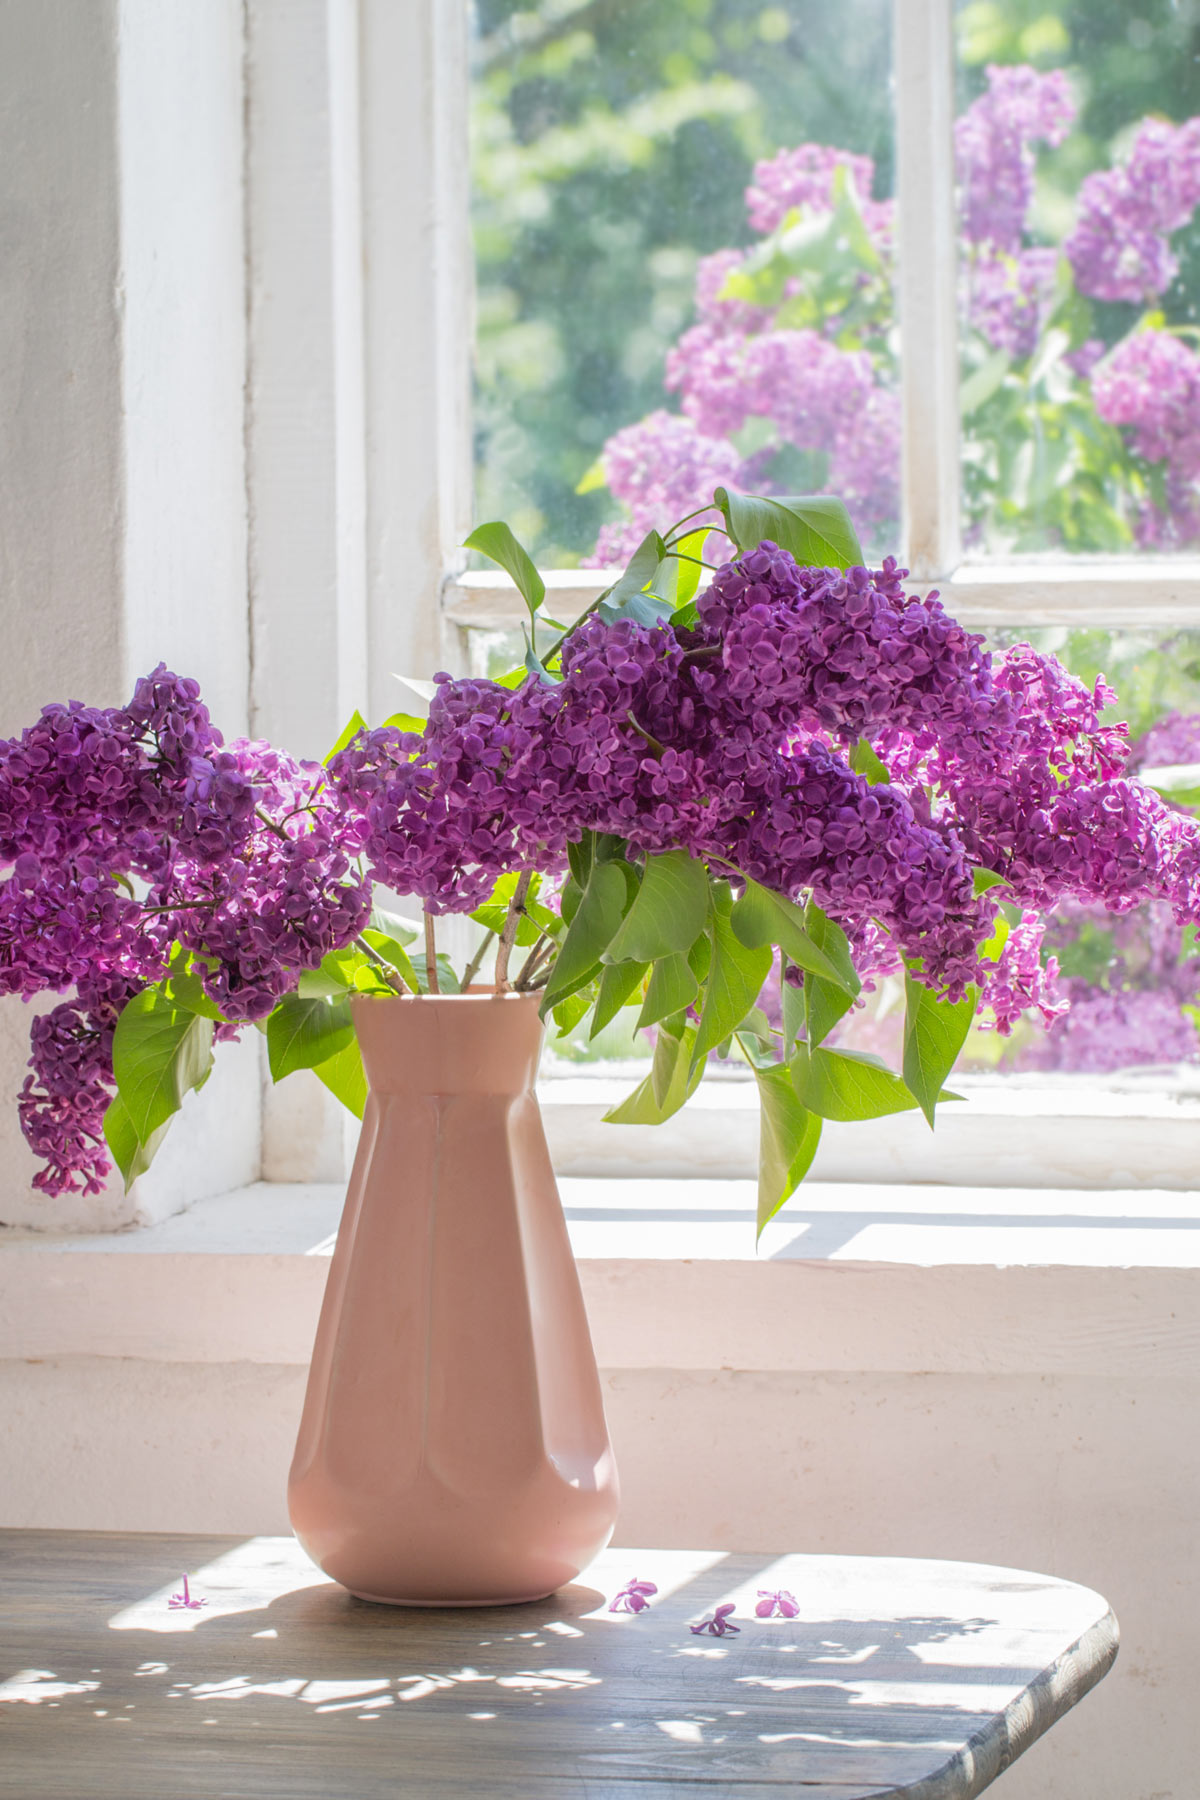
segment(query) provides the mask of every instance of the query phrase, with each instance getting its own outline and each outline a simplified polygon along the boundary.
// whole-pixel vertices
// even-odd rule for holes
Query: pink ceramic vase
[[[609,1542],[619,1494],[586,1316],[534,1091],[541,1036],[537,996],[487,995],[358,999],[355,1025],[371,1091],[325,1294],[289,1485],[289,1512],[298,1539],[322,1570],[363,1599],[422,1606],[499,1604],[544,1597],[571,1579]]]

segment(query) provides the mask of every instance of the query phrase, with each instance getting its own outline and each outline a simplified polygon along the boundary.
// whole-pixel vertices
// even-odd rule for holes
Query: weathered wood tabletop
[[[462,1795],[630,1800],[656,1790],[695,1800],[765,1800],[793,1790],[811,1800],[969,1800],[1105,1675],[1117,1651],[1117,1623],[1099,1595],[1061,1580],[983,1565],[896,1559],[609,1550],[572,1585],[545,1602],[493,1610],[410,1611],[362,1603],[327,1581],[289,1538],[239,1539],[0,1531],[0,1792],[31,1800],[284,1800]],[[635,1578],[659,1590],[642,1613],[612,1613],[609,1603]],[[758,1618],[759,1592],[794,1595],[796,1617]],[[717,1636],[691,1629],[732,1601],[737,1634]],[[191,1605],[172,1607],[187,1572]]]

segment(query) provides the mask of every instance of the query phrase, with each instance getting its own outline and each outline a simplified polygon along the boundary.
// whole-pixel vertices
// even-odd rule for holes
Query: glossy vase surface
[[[534,1090],[541,1035],[536,996],[486,995],[357,999],[354,1020],[371,1089],[320,1318],[289,1486],[289,1511],[297,1537],[318,1566],[361,1598],[413,1606],[499,1604],[545,1596],[573,1578],[609,1541],[617,1513],[617,1481],[587,1320]]]

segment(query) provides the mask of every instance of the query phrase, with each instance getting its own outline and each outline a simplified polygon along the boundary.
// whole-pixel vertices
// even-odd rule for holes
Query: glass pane
[[[840,492],[872,547],[895,548],[900,427],[892,301],[890,1],[639,0],[637,5],[598,6],[577,0],[477,0],[473,93],[474,225],[477,268],[477,517],[507,517],[544,567],[611,561],[628,553],[649,527],[673,524],[726,480],[755,492]]]
[[[1159,1083],[1195,1086],[1200,1076],[1200,957],[1194,928],[1175,925],[1167,904],[1154,901],[1118,918],[1097,907],[1063,906],[1047,919],[1041,962],[1053,955],[1059,965],[1058,993],[1071,1007],[1048,1029],[1026,1015],[1007,1038],[973,1026],[959,1069],[1038,1079],[1049,1074],[1105,1079],[1135,1069]],[[1171,634],[1047,629],[988,634],[995,650],[1021,640],[1053,654],[1090,685],[1102,673],[1119,694],[1119,701],[1105,717],[1129,722],[1131,750],[1128,767],[1187,810],[1200,812],[1200,630]],[[888,979],[842,1030],[843,1045],[879,1053],[898,1067],[904,1005],[901,982]]]
[[[960,201],[965,542],[974,553],[1184,551],[1200,546],[1200,20],[1196,5],[1163,0],[963,0],[957,11],[959,106],[956,137]]]

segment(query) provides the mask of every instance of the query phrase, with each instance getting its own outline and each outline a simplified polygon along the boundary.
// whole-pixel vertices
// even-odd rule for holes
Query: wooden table
[[[895,1559],[610,1550],[570,1587],[543,1603],[493,1610],[411,1612],[362,1603],[324,1579],[289,1538],[240,1539],[0,1531],[0,1792],[30,1800],[261,1800],[374,1800],[381,1796],[644,1800],[657,1791],[692,1800],[774,1800],[791,1791],[810,1800],[951,1800],[976,1795],[1104,1676],[1117,1651],[1117,1622],[1099,1595],[1061,1580],[980,1565]],[[633,1578],[655,1582],[658,1596],[639,1614],[609,1612],[610,1600]],[[758,1591],[791,1591],[798,1616],[757,1618]],[[690,1629],[729,1601],[740,1632],[722,1638]],[[196,1607],[171,1609],[186,1569]]]

